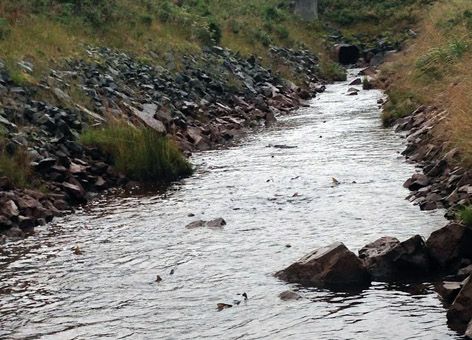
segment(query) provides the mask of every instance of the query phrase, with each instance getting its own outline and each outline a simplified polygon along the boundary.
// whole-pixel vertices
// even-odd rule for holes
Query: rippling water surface
[[[152,194],[129,197],[121,195],[98,199],[79,212],[40,230],[35,236],[23,241],[9,243],[0,255],[0,338],[11,339],[324,339],[452,339],[456,337],[446,326],[445,311],[429,283],[418,286],[394,286],[377,283],[360,294],[349,294],[297,287],[277,280],[271,275],[315,248],[339,240],[355,251],[367,243],[385,235],[395,236],[403,240],[417,233],[426,235],[443,225],[442,212],[422,212],[403,198],[408,194],[401,184],[415,170],[398,154],[404,147],[403,140],[390,130],[382,129],[376,102],[383,94],[378,91],[361,91],[359,96],[346,96],[347,82],[329,86],[327,92],[310,102],[310,106],[282,119],[276,127],[246,138],[237,147],[197,154],[192,161],[199,167],[196,175],[176,185],[164,194]],[[210,219],[223,216],[229,224],[220,230],[199,229],[187,230],[184,225],[197,219]],[[220,302],[231,303],[246,291],[250,299],[233,308],[218,312],[215,305]],[[282,302],[277,295],[288,288],[298,291],[305,299],[292,302]],[[266,146],[279,144],[297,146],[291,149],[279,149]],[[84,255],[76,256],[70,249],[78,244]],[[342,184],[333,188],[332,177],[337,178]],[[164,279],[159,285],[154,282],[157,273]]]

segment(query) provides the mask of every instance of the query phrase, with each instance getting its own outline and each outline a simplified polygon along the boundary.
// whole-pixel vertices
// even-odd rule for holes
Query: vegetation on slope
[[[472,165],[472,96],[472,74],[469,69],[472,57],[472,2],[465,0],[450,0],[448,1],[439,1],[425,14],[419,30],[420,34],[413,44],[403,53],[397,57],[395,62],[388,64],[384,67],[384,78],[387,79],[388,91],[391,100],[385,111],[384,118],[385,123],[389,124],[397,118],[409,114],[421,104],[425,104],[437,107],[448,112],[448,118],[437,132],[437,137],[451,142],[451,147],[458,147],[467,165]]]
[[[298,46],[303,45],[317,52],[322,52],[321,27],[317,24],[302,24],[291,13],[291,9],[280,0],[264,0],[253,2],[238,0],[209,1],[205,0],[182,1],[160,0],[27,0],[0,0],[0,44],[1,56],[12,70],[18,70],[17,60],[29,59],[36,67],[35,74],[46,71],[49,63],[60,60],[65,57],[81,56],[85,44],[113,47],[144,56],[151,51],[164,58],[169,51],[177,55],[183,52],[197,53],[202,46],[217,43],[246,55],[254,54],[263,57],[268,63],[267,47],[272,44],[280,46]]]
[[[254,55],[260,57],[263,63],[286,78],[297,81],[292,71],[269,54],[269,46],[274,45],[284,47],[306,48],[321,56],[320,68],[326,79],[340,79],[344,71],[329,59],[325,39],[332,31],[326,27],[335,27],[357,44],[368,36],[385,34],[385,30],[394,34],[403,34],[404,29],[413,22],[415,15],[413,9],[429,0],[341,0],[321,2],[321,13],[322,21],[313,23],[302,22],[292,14],[291,1],[275,0],[248,1],[244,0],[36,0],[0,0],[0,63],[5,63],[14,82],[19,85],[37,84],[49,72],[50,67],[68,60],[89,58],[84,47],[88,45],[109,47],[126,51],[146,63],[159,63],[168,68],[174,67],[176,72],[183,67],[180,57],[185,54],[198,54],[204,46],[219,44],[245,56]],[[113,151],[106,139],[113,135],[113,129],[117,129],[116,134],[145,143],[152,138],[147,131],[139,132],[113,127],[98,131],[91,131],[83,137],[84,141],[107,148],[114,155],[117,165],[136,178],[145,178],[150,176],[136,169],[128,169],[130,157],[123,150],[133,142],[124,142]],[[167,155],[168,141],[158,139],[156,150],[142,150],[146,159],[133,159],[134,164],[155,164],[157,155]],[[169,167],[157,164],[157,170],[151,166],[149,171],[163,177],[160,168],[170,168],[170,177],[177,177],[181,170],[172,170],[174,163]],[[87,99],[80,91],[74,94],[71,89],[70,96],[85,107]],[[178,167],[187,171],[180,161],[175,161]],[[40,90],[38,96],[48,96]],[[171,163],[180,157],[173,156]],[[164,158],[163,163],[170,161]]]
[[[81,141],[86,145],[90,145],[97,146],[108,154],[113,157],[113,163],[118,170],[134,180],[158,182],[163,183],[175,180],[192,174],[192,167],[173,143],[167,138],[160,135],[153,130],[145,128],[140,129],[121,123],[98,129],[92,129],[85,132],[81,137]]]
[[[0,177],[6,177],[10,180],[12,184],[18,187],[26,187],[32,184],[32,170],[30,166],[30,161],[26,151],[21,148],[17,147],[16,148],[12,145],[7,143],[7,140],[0,131]]]

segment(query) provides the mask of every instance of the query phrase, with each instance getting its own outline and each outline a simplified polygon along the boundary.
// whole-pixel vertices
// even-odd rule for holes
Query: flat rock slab
[[[361,287],[366,287],[370,285],[370,275],[359,258],[342,243],[334,243],[332,245],[318,249],[307,255],[285,269],[276,273],[275,276],[280,279],[292,283],[298,283],[307,286],[345,290],[357,289]]]

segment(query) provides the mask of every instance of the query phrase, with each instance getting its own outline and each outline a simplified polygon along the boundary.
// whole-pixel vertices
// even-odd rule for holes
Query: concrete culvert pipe
[[[360,56],[360,53],[359,48],[353,45],[336,45],[335,50],[336,60],[341,64],[346,65],[355,64],[358,60]]]

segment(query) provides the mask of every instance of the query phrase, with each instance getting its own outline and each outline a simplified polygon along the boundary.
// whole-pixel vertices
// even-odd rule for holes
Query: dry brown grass
[[[419,28],[419,35],[412,45],[403,52],[396,56],[394,61],[384,66],[382,78],[386,79],[388,94],[398,101],[387,107],[384,118],[388,120],[393,116],[400,116],[411,112],[401,110],[406,107],[410,109],[421,104],[433,105],[448,112],[447,119],[442,122],[436,133],[438,138],[450,142],[451,147],[458,147],[466,164],[472,167],[472,74],[471,70],[472,60],[472,28],[464,21],[463,14],[467,11],[472,11],[472,2],[465,0],[450,0],[438,2],[431,11],[425,14]],[[412,98],[412,104],[410,108],[405,103]],[[425,68],[419,67],[426,64]]]

